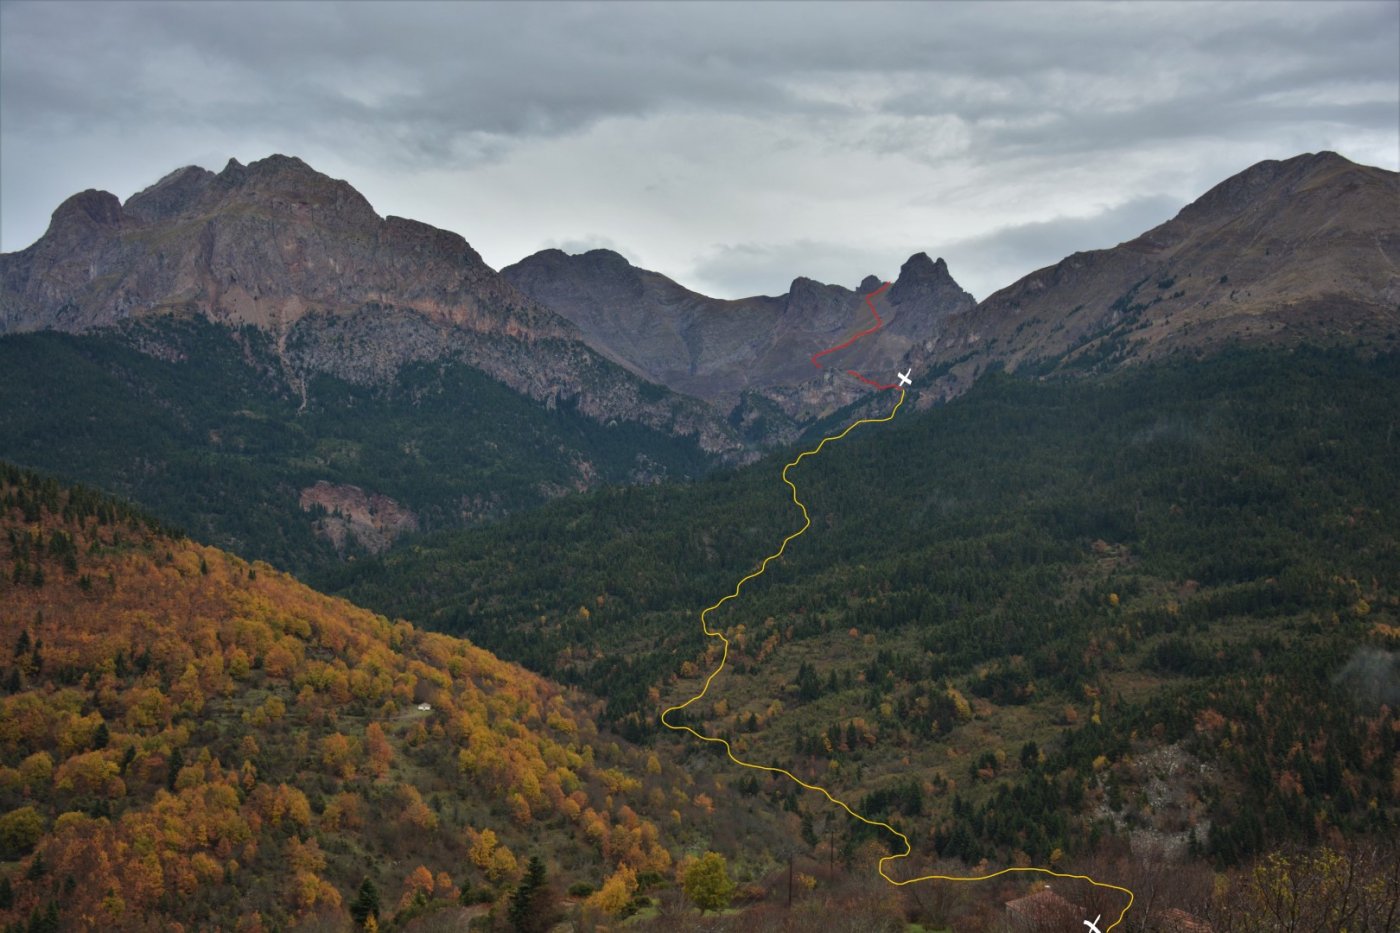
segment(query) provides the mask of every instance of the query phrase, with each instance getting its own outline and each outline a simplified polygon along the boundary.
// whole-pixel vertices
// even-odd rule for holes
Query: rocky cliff
[[[399,217],[381,218],[350,184],[318,173],[296,158],[277,155],[244,166],[233,160],[218,174],[194,167],[180,169],[122,203],[111,193],[88,190],[60,204],[44,237],[25,250],[0,256],[0,333],[49,329],[76,332],[119,326],[132,319],[172,313],[196,314],[232,328],[250,325],[275,336],[288,380],[301,383],[311,373],[328,372],[360,383],[383,380],[406,362],[447,357],[463,360],[532,398],[551,404],[565,398],[596,420],[631,420],[697,439],[707,451],[732,454],[740,448],[729,430],[705,405],[650,387],[590,351],[574,325],[530,299],[488,267],[460,235]]]
[[[869,390],[843,373],[849,367],[888,377],[911,348],[939,334],[944,319],[971,310],[975,301],[955,283],[942,259],[934,261],[921,252],[910,258],[891,287],[873,299],[885,326],[878,333],[822,360],[823,369],[814,368],[810,357],[871,326],[874,320],[862,296],[878,290],[882,283],[871,275],[855,290],[797,277],[785,295],[722,300],[698,294],[658,273],[634,267],[617,253],[601,249],[574,256],[548,249],[501,270],[503,276],[525,294],[570,320],[592,348],[648,379],[730,409],[747,393],[776,402],[788,416],[801,420],[845,404]]]

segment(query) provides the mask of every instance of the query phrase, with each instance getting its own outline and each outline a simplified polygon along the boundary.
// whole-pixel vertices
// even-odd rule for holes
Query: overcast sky
[[[913,251],[947,258],[953,276],[978,298],[1076,250],[1111,246],[1163,221],[1212,185],[1259,160],[1330,149],[1359,162],[1400,170],[1400,2],[1376,2],[855,4],[625,3],[136,3],[0,2],[0,251],[20,250],[41,235],[56,204],[85,187],[106,188],[124,199],[181,164],[218,170],[233,156],[246,163],[274,152],[292,154],[360,189],[380,213],[411,217],[459,232],[497,269],[548,245],[574,252],[603,245],[702,292],[727,297],[784,291],[797,274],[853,287],[866,273],[890,279]]]

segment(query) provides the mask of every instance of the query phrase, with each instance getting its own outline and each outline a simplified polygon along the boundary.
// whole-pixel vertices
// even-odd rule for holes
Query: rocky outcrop
[[[591,347],[648,379],[721,406],[742,422],[754,396],[774,403],[789,418],[800,422],[843,406],[869,390],[843,373],[849,367],[890,375],[911,347],[933,335],[946,317],[972,309],[975,301],[953,281],[944,262],[919,254],[907,263],[894,287],[873,299],[885,325],[876,335],[822,360],[822,369],[812,365],[811,357],[873,324],[864,296],[879,290],[883,282],[870,275],[856,291],[799,276],[784,295],[722,300],[698,294],[655,272],[636,268],[615,252],[600,249],[574,256],[548,249],[503,269],[501,274],[524,293],[573,322]]]
[[[3,257],[3,280],[7,331],[43,329],[85,330],[113,324],[129,317],[180,308],[235,326],[247,323],[282,335],[308,314],[346,315],[374,305],[411,311],[439,324],[526,339],[577,336],[572,326],[526,299],[498,277],[460,235],[397,217],[380,218],[350,184],[321,175],[296,158],[273,156],[244,167],[233,159],[218,175],[193,167],[178,170],[121,204],[110,193],[89,191],[69,199],[55,212],[46,235],[27,250]]]
[[[315,523],[316,532],[330,540],[338,552],[343,553],[351,539],[361,548],[372,553],[380,553],[402,534],[418,531],[419,525],[417,516],[392,498],[351,485],[337,485],[322,481],[300,491],[299,504],[303,511],[320,513]]]

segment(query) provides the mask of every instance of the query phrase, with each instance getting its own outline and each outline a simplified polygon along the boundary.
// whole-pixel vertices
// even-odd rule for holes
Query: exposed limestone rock
[[[344,552],[350,539],[370,553],[380,553],[402,534],[417,531],[419,527],[417,516],[391,498],[378,493],[368,492],[355,485],[336,485],[321,481],[300,491],[299,503],[303,511],[322,509],[326,514],[315,522],[316,532],[332,542],[337,551]]]

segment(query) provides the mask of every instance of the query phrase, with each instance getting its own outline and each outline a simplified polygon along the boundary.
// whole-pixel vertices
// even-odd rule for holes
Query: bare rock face
[[[870,275],[856,291],[799,276],[784,295],[722,300],[700,295],[655,272],[633,267],[621,255],[601,249],[574,256],[547,249],[502,270],[502,275],[524,293],[573,322],[592,348],[648,379],[731,410],[746,392],[770,400],[790,418],[801,420],[831,411],[869,392],[867,387],[843,373],[846,368],[867,369],[887,379],[910,348],[933,334],[947,316],[971,310],[975,301],[953,281],[941,258],[936,264],[921,252],[907,263],[894,287],[873,299],[885,325],[878,333],[822,360],[820,368],[812,364],[812,356],[870,327],[875,322],[863,297],[881,289],[882,282]]]
[[[907,305],[933,313],[945,315],[966,312],[975,305],[975,300],[953,280],[943,259],[931,260],[925,252],[919,252],[910,257],[901,268],[899,276],[890,289],[888,299],[890,306],[897,307]]]
[[[56,209],[45,236],[25,250],[0,256],[0,333],[48,329],[76,332],[119,325],[132,318],[173,313],[196,314],[233,328],[249,325],[274,335],[290,381],[303,383],[310,373],[329,372],[359,382],[382,381],[410,360],[458,358],[532,398],[549,403],[565,398],[596,419],[635,421],[670,433],[690,434],[710,453],[733,454],[741,447],[727,426],[701,403],[643,387],[638,379],[598,358],[573,324],[521,293],[488,266],[462,236],[402,217],[381,218],[349,183],[322,175],[294,157],[275,155],[244,166],[233,159],[217,174],[192,166],[173,172],[121,204],[109,193],[87,190]]]
[[[461,236],[397,217],[380,218],[348,182],[327,178],[294,157],[274,156],[243,166],[233,159],[218,175],[193,167],[178,170],[120,205],[110,193],[84,191],[58,208],[44,237],[27,250],[4,257],[6,331],[52,328],[79,330],[109,325],[130,316],[182,309],[231,325],[249,324],[283,334],[306,315],[347,315],[374,304],[412,311],[441,324],[531,339],[574,336],[571,326],[521,296],[489,269]],[[67,307],[69,317],[57,320],[54,314]]]
[[[315,522],[316,532],[329,539],[338,551],[343,552],[351,538],[362,548],[372,553],[380,553],[402,534],[417,531],[419,527],[417,516],[394,500],[381,494],[366,491],[355,485],[335,485],[322,481],[300,491],[299,501],[302,511],[324,510],[325,514]]]
[[[321,371],[362,383],[382,382],[410,361],[458,359],[547,406],[565,401],[600,422],[629,421],[695,439],[708,452],[742,459],[757,447],[792,438],[802,425],[871,394],[847,369],[884,383],[911,365],[923,405],[962,392],[988,367],[1112,367],[1183,351],[1200,353],[1230,343],[1392,345],[1400,334],[1400,175],[1324,153],[1258,164],[1216,186],[1166,223],[1114,248],[1074,254],[975,303],[953,280],[943,259],[912,255],[889,288],[870,275],[854,290],[797,277],[784,295],[710,299],[604,249],[573,256],[549,249],[495,273],[459,235],[399,217],[381,218],[350,184],[319,174],[296,158],[275,155],[246,166],[232,160],[218,174],[194,167],[178,169],[122,204],[110,193],[87,190],[60,204],[44,237],[22,252],[0,255],[0,333],[41,329],[83,331],[159,314],[197,314],[232,327],[253,326],[273,336],[286,379],[295,386]],[[812,364],[813,354],[847,341],[874,323],[867,300],[885,323],[880,331]]]

